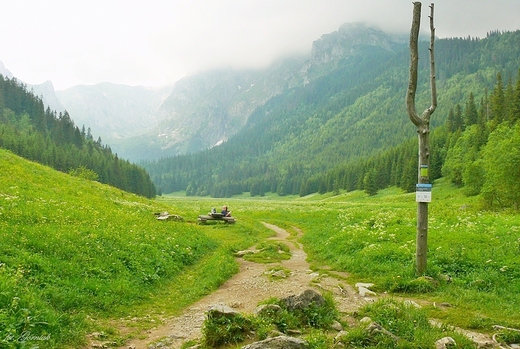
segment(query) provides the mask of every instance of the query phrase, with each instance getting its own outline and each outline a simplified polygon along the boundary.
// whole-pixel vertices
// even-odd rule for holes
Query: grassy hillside
[[[40,338],[34,342],[24,341],[23,345],[38,345],[42,348],[78,347],[94,324],[87,318],[101,318],[126,314],[137,306],[150,303],[158,293],[167,291],[177,301],[168,307],[173,311],[213,289],[237,270],[229,250],[249,246],[256,235],[255,230],[246,224],[226,227],[225,232],[228,237],[224,245],[218,238],[223,231],[216,228],[211,237],[206,234],[209,230],[187,222],[163,222],[155,219],[154,212],[168,211],[195,221],[198,214],[206,212],[212,207],[201,207],[191,204],[175,206],[158,203],[96,182],[80,179],[25,160],[0,148],[0,344],[2,348],[18,347],[20,343],[17,339],[27,333]],[[173,283],[187,273],[200,273],[197,284],[186,282],[173,287]],[[219,268],[203,269],[207,263],[218,264]]]

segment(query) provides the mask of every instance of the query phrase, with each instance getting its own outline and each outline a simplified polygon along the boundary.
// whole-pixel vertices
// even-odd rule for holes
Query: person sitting
[[[229,211],[227,206],[223,206],[221,212],[224,217],[230,217],[231,215],[231,211]]]

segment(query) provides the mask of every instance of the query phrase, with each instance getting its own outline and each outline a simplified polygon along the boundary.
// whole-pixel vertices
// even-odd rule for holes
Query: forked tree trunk
[[[418,184],[425,184],[429,183],[429,163],[430,159],[429,138],[430,129],[429,128],[430,116],[435,111],[437,104],[435,76],[434,47],[435,29],[433,25],[433,16],[434,4],[430,4],[430,30],[431,34],[429,52],[430,50],[430,73],[431,105],[419,116],[416,110],[415,103],[415,97],[417,86],[418,64],[418,39],[420,26],[421,8],[421,2],[414,2],[413,18],[410,36],[410,67],[409,84],[406,97],[406,105],[408,114],[411,121],[416,125],[418,134],[419,149]],[[428,202],[418,202],[417,215],[416,254],[416,272],[417,276],[423,275],[426,270],[427,264],[427,247],[428,225]]]

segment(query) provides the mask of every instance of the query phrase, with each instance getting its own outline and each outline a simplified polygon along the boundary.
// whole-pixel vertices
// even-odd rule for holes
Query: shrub
[[[99,175],[94,171],[85,167],[86,166],[81,166],[75,169],[71,169],[69,172],[70,175],[81,178],[94,181],[98,181],[99,179]]]
[[[281,309],[280,311],[271,313],[266,316],[270,321],[277,326],[280,331],[286,333],[288,329],[305,328],[317,328],[328,329],[339,316],[338,310],[336,308],[331,294],[327,293],[323,295],[325,303],[320,305],[312,302],[309,306],[298,309],[288,309],[288,308],[284,300],[271,300],[272,303],[278,305]]]
[[[501,331],[495,337],[499,343],[508,345],[517,343],[516,344],[520,343],[520,331],[516,330],[506,329],[501,329]]]
[[[426,293],[431,292],[435,290],[438,282],[432,278],[423,276],[412,280],[409,280],[398,278],[390,288],[390,292],[413,293]]]
[[[220,314],[214,316],[212,312],[208,312],[207,317],[203,325],[203,330],[204,344],[210,347],[217,347],[226,344],[236,344],[245,340],[247,335],[253,331],[254,331],[254,323],[252,320],[241,314],[235,313],[231,315],[225,314],[226,315]]]

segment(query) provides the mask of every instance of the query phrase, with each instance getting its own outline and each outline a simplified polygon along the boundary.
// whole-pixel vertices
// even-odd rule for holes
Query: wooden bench
[[[200,215],[198,216],[198,220],[199,224],[206,224],[207,221],[220,221],[225,223],[232,224],[236,222],[235,218],[233,217],[226,217],[224,216],[220,213],[210,213],[206,215]]]

